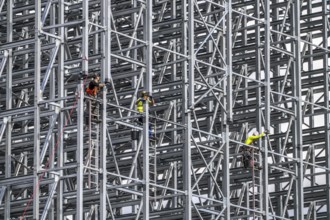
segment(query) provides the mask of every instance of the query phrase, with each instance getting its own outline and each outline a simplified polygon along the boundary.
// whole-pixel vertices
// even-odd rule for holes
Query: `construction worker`
[[[246,169],[248,168],[252,168],[254,167],[260,170],[263,168],[257,164],[256,159],[253,160],[254,148],[246,146],[244,146],[243,149],[242,163]],[[248,145],[256,145],[256,141],[262,137],[266,134],[268,134],[268,131],[266,130],[260,134],[256,131],[251,134],[253,135],[249,135],[245,141],[244,143]]]
[[[142,90],[140,98],[137,99],[136,104],[136,108],[138,112],[143,113],[144,111],[144,106],[143,106],[146,101],[150,106],[153,106],[155,103],[155,101],[152,96],[150,96],[148,92]],[[142,125],[143,123],[143,116],[141,115],[138,119],[139,124]],[[151,136],[152,130],[152,128],[150,124],[149,125],[149,136]]]
[[[86,88],[86,90],[85,90],[87,94],[93,97],[96,97],[98,92],[100,89],[101,88],[105,86],[105,83],[101,83],[100,80],[100,76],[98,74],[94,74],[93,79]]]
[[[86,94],[92,98],[97,98],[97,95],[100,90],[100,89],[109,84],[109,82],[105,83],[100,82],[100,75],[96,73],[93,76],[93,78],[89,83],[85,90]],[[97,112],[99,105],[98,101],[96,100],[88,100],[87,105],[87,109],[89,109],[89,105],[91,105],[91,112],[93,116],[92,119],[94,119],[99,123],[100,121],[97,115],[98,115]],[[89,114],[86,114],[86,123],[87,121],[88,123],[88,118]]]

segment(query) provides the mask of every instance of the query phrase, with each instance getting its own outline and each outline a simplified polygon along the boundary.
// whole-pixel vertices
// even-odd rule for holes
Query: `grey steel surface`
[[[330,220],[330,172],[329,41],[329,1],[313,0],[259,0],[253,1],[235,0],[59,0],[0,0],[0,219],[48,219],[52,220],[133,219],[291,219]],[[263,138],[253,147],[260,150],[255,156],[263,167],[261,171],[246,170],[242,167],[240,150],[247,135],[254,129],[270,131],[270,135]],[[83,94],[92,73],[101,73],[101,80],[110,79],[110,84],[101,90],[96,100]],[[149,91],[157,102],[155,106],[145,105],[146,113],[142,114],[136,111],[135,102],[143,89]],[[101,123],[85,124],[89,113],[86,101],[99,103]],[[155,128],[156,140],[150,141],[148,137],[149,123]],[[142,126],[136,122],[141,115],[146,123]],[[138,140],[132,140],[132,131],[138,132]]]

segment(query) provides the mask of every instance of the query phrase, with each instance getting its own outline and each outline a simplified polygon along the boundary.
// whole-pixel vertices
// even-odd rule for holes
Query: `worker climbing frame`
[[[329,2],[317,0],[262,0],[248,1],[226,0],[155,0],[151,1],[129,0],[97,0],[93,1],[73,0],[22,0],[18,1],[0,0],[0,219],[46,220],[148,219],[247,219],[302,220],[330,219],[330,167],[329,62]],[[250,146],[253,150],[253,160],[259,163],[262,169],[244,168],[241,160],[245,137],[252,132],[269,130],[269,133]],[[84,92],[96,73],[100,75],[100,83],[106,83],[95,96]],[[142,113],[135,103],[140,97],[143,90],[156,102],[144,101]]]

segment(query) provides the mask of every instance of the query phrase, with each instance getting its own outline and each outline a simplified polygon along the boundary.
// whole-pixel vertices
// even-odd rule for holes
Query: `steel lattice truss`
[[[330,162],[329,67],[328,62],[329,2],[325,0],[88,0],[0,0],[0,219],[74,219],[78,220],[89,219],[227,219],[330,219]],[[264,169],[253,171],[242,167],[240,150],[247,135],[254,127],[259,131],[268,129],[271,133],[253,146],[261,151],[255,154]],[[96,100],[91,100],[82,92],[91,78],[85,76],[96,72],[101,73],[102,80],[111,79],[111,85],[103,89]],[[136,121],[142,115],[135,110],[135,102],[141,90],[148,90],[156,100],[155,106],[145,105],[144,123],[141,127]],[[89,102],[99,103],[101,124],[94,123],[90,115]],[[149,121],[155,132],[153,140],[148,137]]]

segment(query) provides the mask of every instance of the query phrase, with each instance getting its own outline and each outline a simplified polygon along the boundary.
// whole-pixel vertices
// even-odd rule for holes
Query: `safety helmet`
[[[148,92],[144,90],[142,91],[141,92],[141,97],[145,97],[143,96],[148,95]]]
[[[253,134],[253,136],[258,136],[259,134],[259,132],[258,131],[254,131]]]

